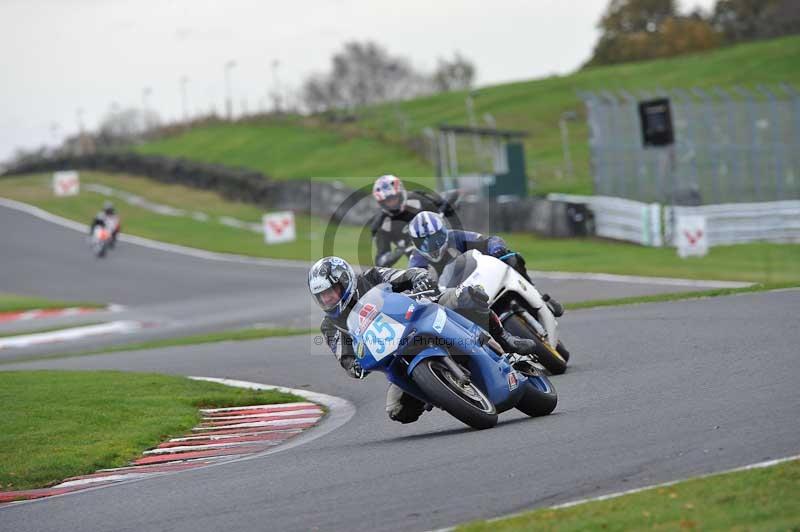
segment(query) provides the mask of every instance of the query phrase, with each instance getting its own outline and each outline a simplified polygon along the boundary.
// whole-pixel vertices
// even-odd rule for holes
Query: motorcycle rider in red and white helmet
[[[320,329],[327,344],[350,377],[361,379],[367,374],[360,366],[353,348],[353,341],[347,326],[347,317],[359,298],[375,286],[382,283],[389,283],[395,292],[410,290],[416,293],[439,288],[426,270],[417,268],[403,270],[379,267],[373,267],[358,275],[346,260],[333,256],[320,259],[310,269],[308,275],[308,285],[315,302],[325,313]],[[497,340],[506,352],[513,352],[525,355],[533,353],[535,346],[533,341],[516,337],[505,331],[496,316],[488,307],[488,296],[479,288],[470,287],[466,290],[455,290],[445,291],[438,303],[452,309],[484,328]],[[403,423],[415,422],[424,411],[425,404],[393,384],[387,389],[386,409],[390,419]]]
[[[445,200],[431,193],[420,191],[407,191],[402,181],[394,175],[385,175],[378,178],[373,185],[373,196],[381,210],[370,222],[371,230],[376,249],[375,262],[377,266],[389,267],[397,261],[404,254],[404,250],[410,251],[410,242],[404,230],[408,224],[418,213],[426,211],[438,212],[447,217],[454,215],[453,207]]]

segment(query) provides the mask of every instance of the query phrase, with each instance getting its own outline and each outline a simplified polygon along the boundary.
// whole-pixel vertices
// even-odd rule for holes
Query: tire
[[[422,390],[432,403],[442,408],[460,421],[473,428],[480,430],[494,427],[497,423],[498,415],[495,407],[482,391],[470,383],[463,387],[457,384],[445,364],[435,358],[429,358],[420,362],[414,369],[412,373],[412,379]]]
[[[560,355],[558,351],[552,349],[537,333],[520,314],[515,314],[503,323],[504,328],[513,335],[535,340],[537,344],[535,351],[538,360],[552,375],[559,375],[564,373],[567,368],[567,361]]]
[[[557,394],[555,388],[546,376],[541,374],[542,373],[534,368],[534,371],[518,371],[527,377],[533,376],[537,378],[539,386],[528,380],[525,383],[525,392],[522,398],[516,406],[516,408],[531,417],[538,417],[548,415],[555,409],[558,401]]]
[[[569,362],[570,358],[570,353],[559,339],[557,346],[557,351],[566,362]]]

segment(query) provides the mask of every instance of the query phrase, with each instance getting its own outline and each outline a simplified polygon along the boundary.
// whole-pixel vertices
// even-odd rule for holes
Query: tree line
[[[592,56],[585,66],[605,65],[673,56],[715,48],[723,45],[800,33],[800,0],[718,0],[709,13],[698,9],[685,13],[680,12],[676,0],[611,0],[598,23],[601,34],[594,48]]]

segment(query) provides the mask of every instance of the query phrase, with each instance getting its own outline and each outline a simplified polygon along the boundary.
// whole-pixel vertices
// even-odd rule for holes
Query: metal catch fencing
[[[639,201],[678,205],[698,205],[800,199],[800,94],[791,86],[783,84],[778,87],[760,86],[756,89],[732,88],[658,90],[653,92],[604,91],[580,93],[588,111],[595,194],[626,198]],[[643,147],[638,102],[662,97],[669,98],[671,104],[675,143],[666,147]]]

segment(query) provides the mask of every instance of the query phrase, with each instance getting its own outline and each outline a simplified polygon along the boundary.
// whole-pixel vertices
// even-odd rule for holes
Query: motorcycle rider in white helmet
[[[358,276],[350,264],[342,258],[332,256],[320,259],[310,269],[308,275],[308,287],[315,301],[325,314],[320,328],[327,344],[350,377],[361,379],[367,374],[359,364],[353,348],[353,340],[347,328],[347,317],[358,299],[376,285],[388,282],[396,293],[411,289],[414,293],[437,289],[437,285],[426,270],[417,268],[403,270],[379,267],[373,267]],[[536,345],[533,341],[516,337],[505,331],[496,316],[488,307],[488,296],[479,288],[470,287],[466,290],[444,294],[439,303],[458,312],[487,330],[500,344],[505,351],[531,355]],[[425,404],[391,383],[387,392],[386,409],[390,419],[403,423],[415,422],[424,411]]]
[[[374,262],[377,266],[390,267],[404,254],[404,250],[410,246],[407,235],[404,231],[407,225],[418,213],[426,211],[439,212],[448,217],[454,214],[453,207],[444,199],[429,193],[421,191],[413,191],[407,192],[403,183],[399,178],[393,175],[385,175],[378,178],[373,185],[373,195],[381,210],[370,222],[371,231],[376,249],[376,253]]]

